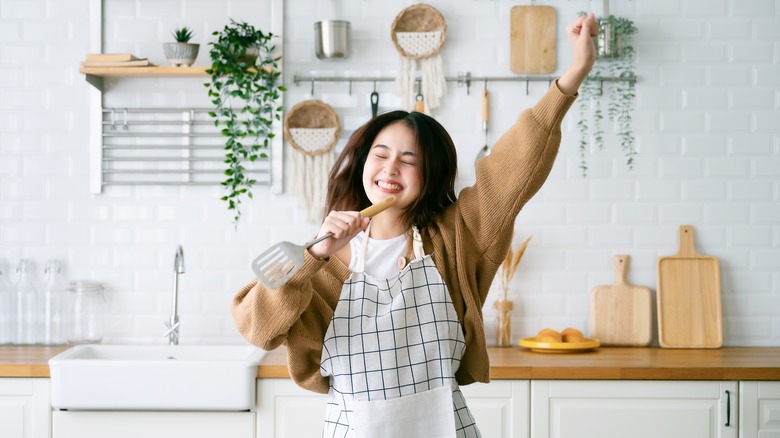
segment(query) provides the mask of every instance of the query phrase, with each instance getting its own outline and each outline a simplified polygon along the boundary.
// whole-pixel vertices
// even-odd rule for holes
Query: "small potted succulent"
[[[176,42],[166,43],[163,44],[164,53],[166,58],[170,64],[176,67],[183,66],[191,66],[197,57],[199,50],[199,44],[189,43],[193,36],[193,31],[185,26],[171,32]]]

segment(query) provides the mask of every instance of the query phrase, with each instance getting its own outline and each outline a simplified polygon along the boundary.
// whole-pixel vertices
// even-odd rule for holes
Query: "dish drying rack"
[[[102,185],[218,185],[224,178],[224,138],[208,112],[215,109],[203,108],[102,108],[101,161],[100,166]],[[272,185],[271,148],[267,148],[254,163],[246,163],[247,171],[256,181],[256,185]]]

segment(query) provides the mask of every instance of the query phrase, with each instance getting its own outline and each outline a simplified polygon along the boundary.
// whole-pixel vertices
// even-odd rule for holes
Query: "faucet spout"
[[[178,345],[179,337],[179,327],[180,325],[178,313],[178,298],[179,274],[185,273],[183,249],[181,245],[177,245],[174,261],[174,272],[172,298],[172,312],[169,320],[166,324],[168,331],[162,336],[167,336],[169,339],[169,345]]]

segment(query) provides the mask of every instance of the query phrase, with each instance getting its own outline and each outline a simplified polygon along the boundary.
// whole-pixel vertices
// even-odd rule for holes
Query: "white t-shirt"
[[[366,251],[366,258],[364,264],[364,272],[373,277],[379,279],[386,279],[396,275],[400,271],[398,261],[403,256],[407,237],[406,233],[390,239],[382,240],[375,239],[368,237],[368,241]],[[354,272],[361,249],[361,242],[367,237],[365,232],[361,231],[350,241],[351,253],[349,268]]]

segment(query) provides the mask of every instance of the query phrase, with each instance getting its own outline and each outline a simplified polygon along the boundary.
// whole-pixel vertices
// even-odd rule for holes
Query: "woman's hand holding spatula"
[[[325,220],[318,235],[319,237],[303,245],[297,245],[290,242],[281,242],[273,246],[255,258],[251,266],[259,281],[271,289],[277,289],[286,283],[302,266],[304,262],[304,251],[309,250],[312,255],[321,259],[326,258],[345,245],[360,231],[366,229],[370,218],[383,211],[396,203],[396,196],[391,196],[358,212],[331,212]]]
[[[365,230],[368,225],[370,218],[396,203],[396,196],[390,196],[384,200],[368,207],[360,212],[348,211],[335,211],[330,213],[325,219],[317,236],[331,235],[329,239],[326,239],[311,247],[309,251],[314,257],[322,259],[326,258],[347,244],[356,235],[361,231]]]

